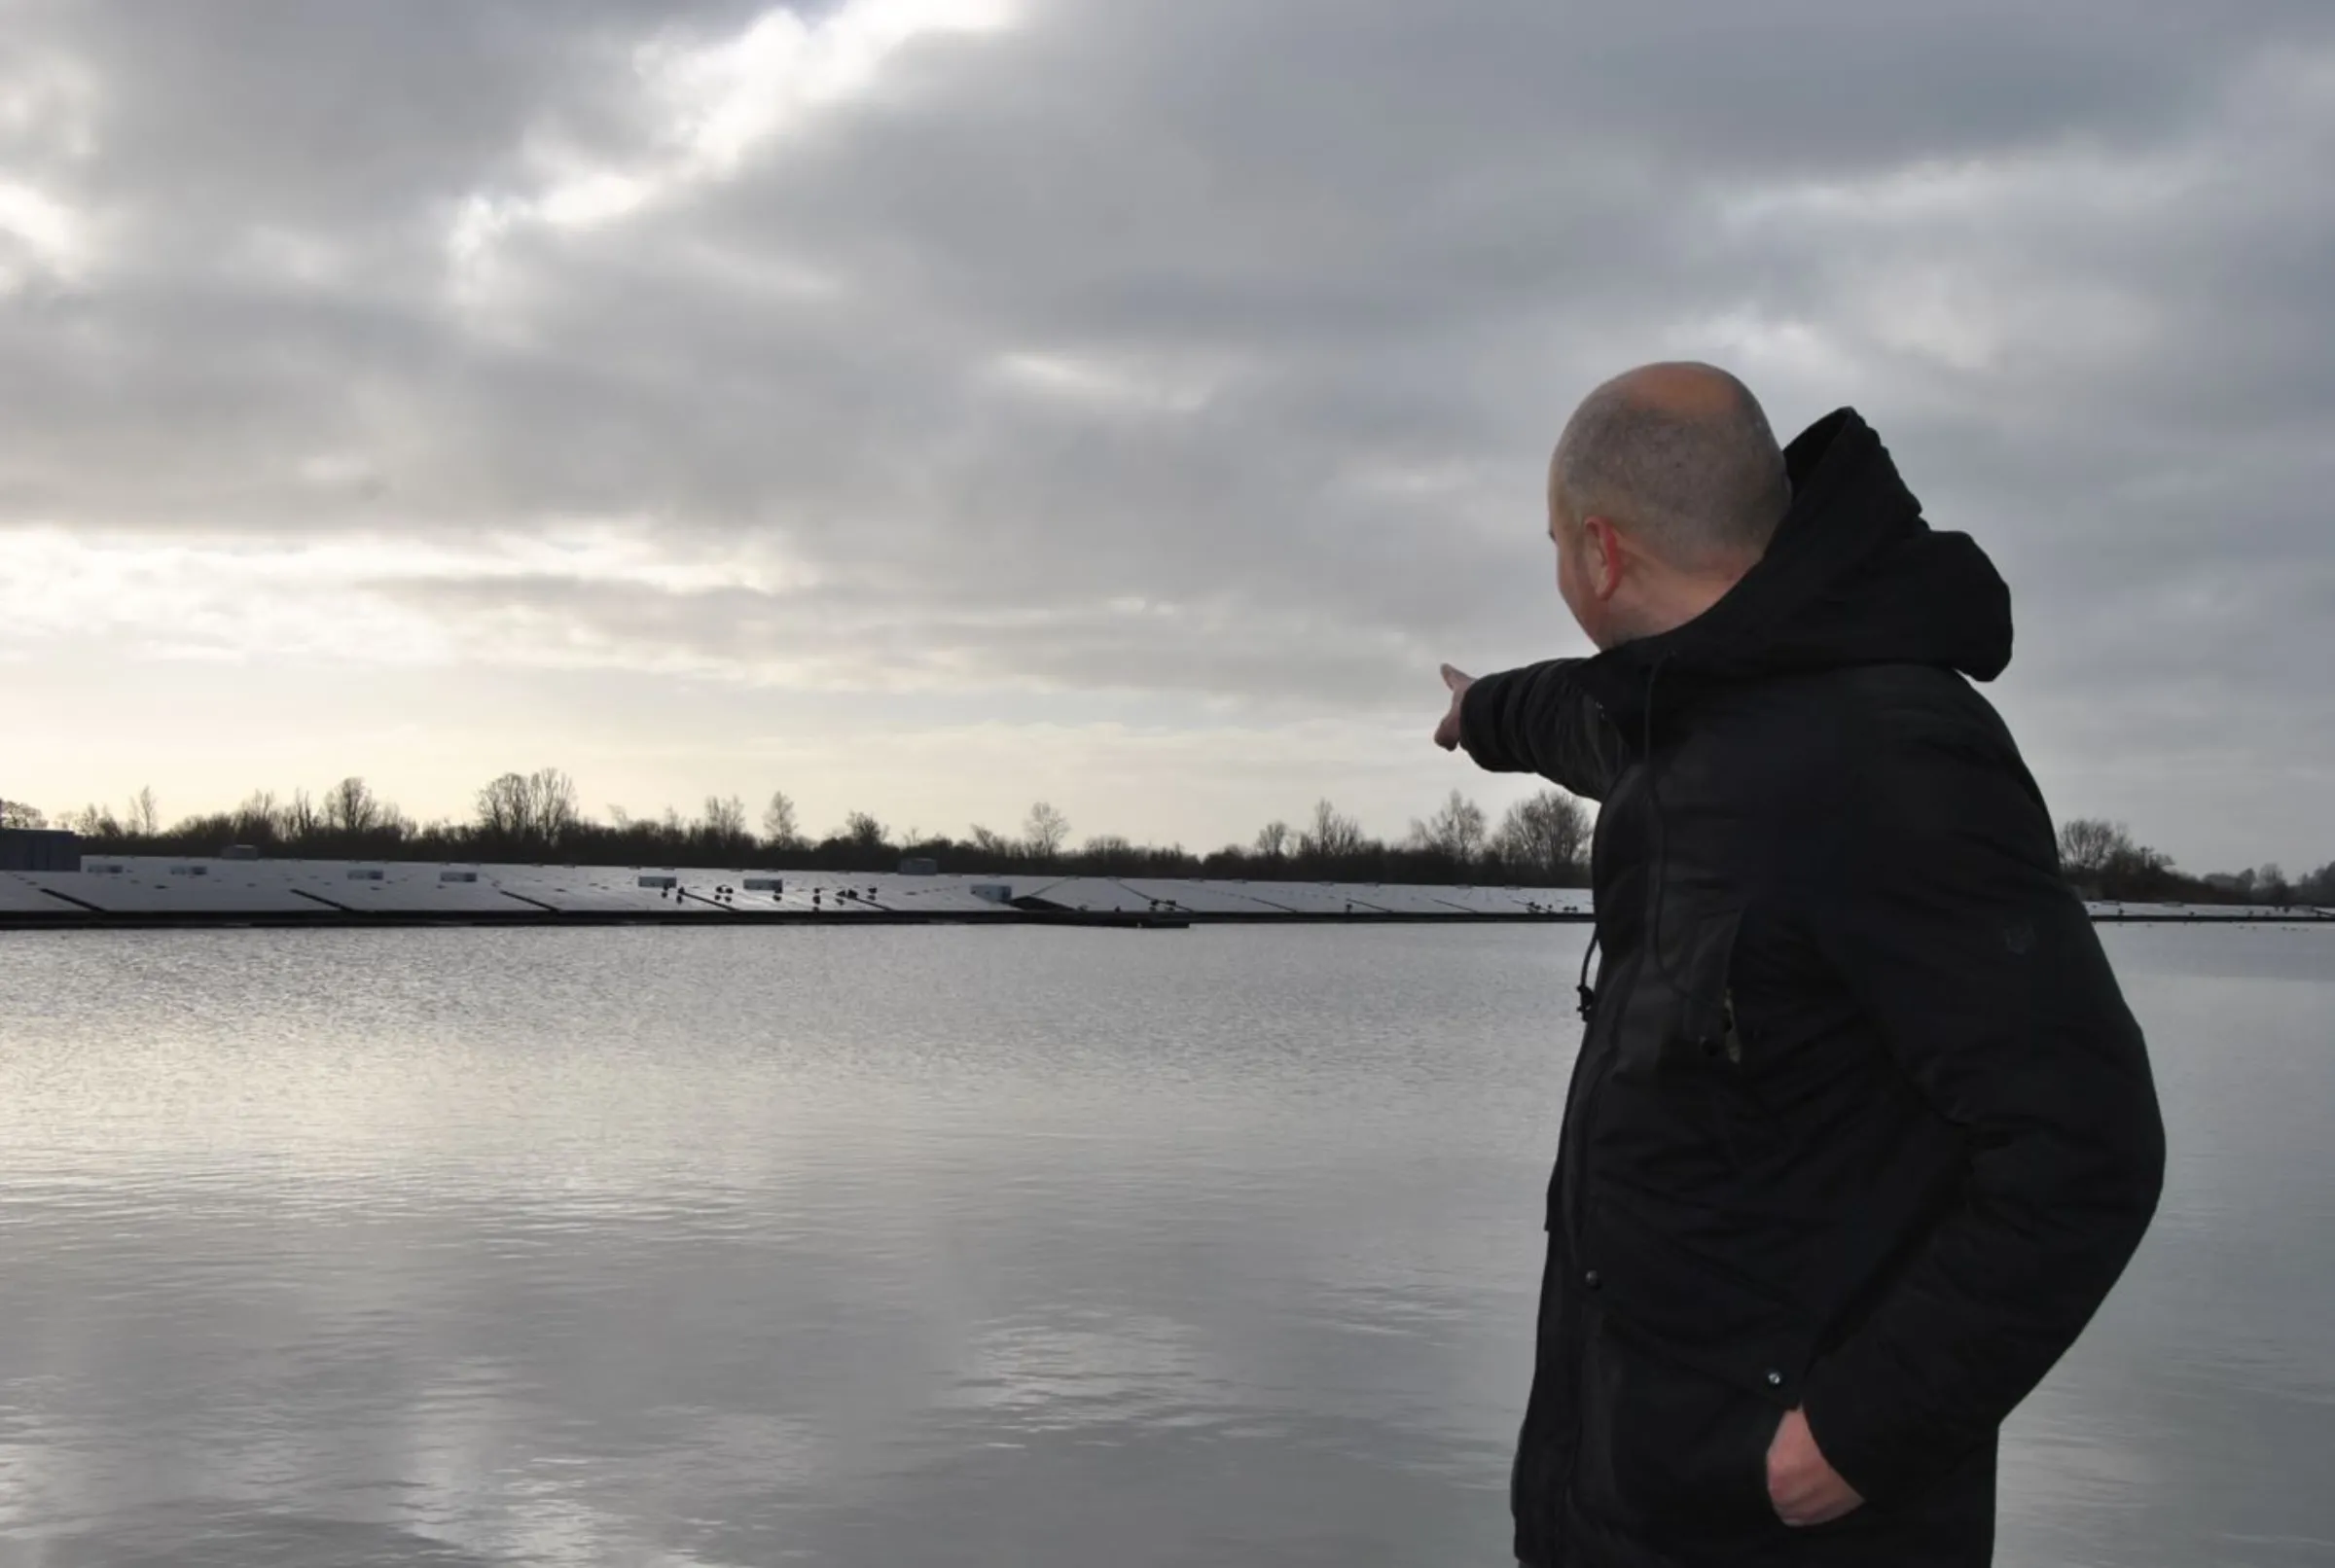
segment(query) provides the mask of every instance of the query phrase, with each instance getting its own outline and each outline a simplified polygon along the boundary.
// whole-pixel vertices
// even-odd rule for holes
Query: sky
[[[853,0],[775,9],[762,0],[0,0],[0,795],[59,812],[152,786],[167,817],[360,773],[417,817],[460,817],[494,773],[560,766],[596,815],[787,790],[814,831],[867,809],[900,830],[1013,829],[1041,796],[1089,833],[1213,848],[1326,798],[1390,836],[1458,786],[1494,810],[1528,790],[1434,750],[1443,659],[1480,670],[1588,651],[1557,599],[1541,500],[1547,451],[1575,401],[1604,375],[1650,358],[1712,359],[1748,379],[1784,436],[1846,403],[1876,424],[1934,524],[1973,533],[2013,586],[2018,653],[1992,689],[2058,814],[2114,817],[2192,870],[2335,859],[2335,7],[2291,3],[1788,0],[1575,6],[1523,0]]]

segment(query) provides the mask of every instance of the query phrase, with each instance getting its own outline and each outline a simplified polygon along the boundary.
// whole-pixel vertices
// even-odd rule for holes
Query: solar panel
[[[0,873],[0,913],[44,916],[69,916],[89,912],[53,895],[13,873]]]

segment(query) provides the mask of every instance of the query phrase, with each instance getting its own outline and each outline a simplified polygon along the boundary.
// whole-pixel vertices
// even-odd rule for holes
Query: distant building
[[[899,867],[899,874],[906,876],[934,876],[940,873],[936,859],[921,857],[910,857],[902,860]]]
[[[61,830],[0,828],[0,871],[34,872],[77,872],[81,870],[81,853],[78,834]]]

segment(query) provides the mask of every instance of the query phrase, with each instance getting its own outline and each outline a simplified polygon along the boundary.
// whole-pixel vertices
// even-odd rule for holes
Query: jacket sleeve
[[[1537,773],[1579,797],[1601,802],[1622,770],[1624,760],[1620,738],[1596,702],[1574,686],[1568,675],[1578,659],[1556,659],[1476,679],[1464,696],[1461,709],[1461,746],[1479,766],[1491,771]]]
[[[1959,1194],[1887,1279],[1868,1315],[1810,1370],[1802,1405],[1818,1446],[1837,1471],[1868,1500],[1884,1505],[1916,1492],[1987,1439],[2072,1343],[2124,1269],[2155,1210],[2165,1164],[2164,1132],[2144,1047],[2085,909],[2060,874],[2051,822],[2007,736],[1997,746],[1967,735],[1884,750],[1844,810],[1848,832],[1804,908],[1826,952],[1918,1092],[1964,1135],[1969,1158]]]

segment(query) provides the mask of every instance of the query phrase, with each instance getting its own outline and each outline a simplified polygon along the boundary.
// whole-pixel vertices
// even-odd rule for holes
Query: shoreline
[[[0,930],[683,926],[979,925],[1175,930],[1215,924],[1582,924],[1594,918],[1586,888],[1217,880],[1096,876],[793,873],[723,869],[126,857],[92,857],[80,870],[0,872]],[[2095,923],[2335,925],[2335,911],[2313,908],[2093,903],[2086,906]]]

